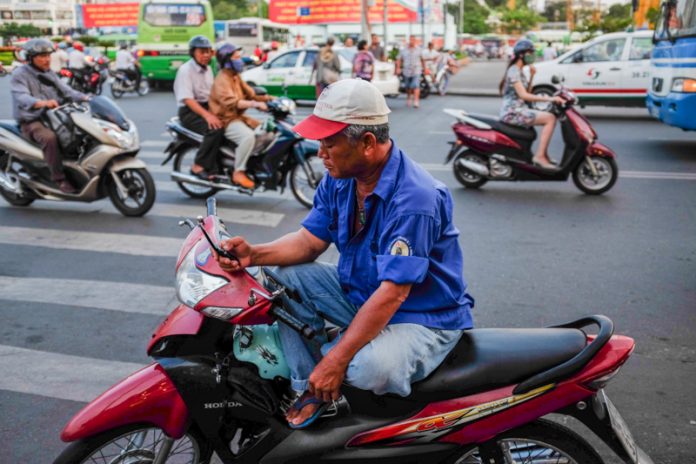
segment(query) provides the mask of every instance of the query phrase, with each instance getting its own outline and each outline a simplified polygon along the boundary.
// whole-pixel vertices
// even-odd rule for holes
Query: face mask
[[[230,61],[230,68],[234,70],[235,72],[240,73],[242,72],[244,63],[243,64],[243,60],[239,59],[234,59]]]
[[[533,64],[535,61],[535,55],[531,54],[526,54],[524,57],[524,63],[527,65]]]

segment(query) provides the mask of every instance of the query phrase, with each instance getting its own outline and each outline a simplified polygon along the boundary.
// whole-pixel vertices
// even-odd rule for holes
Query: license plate
[[[178,69],[183,63],[183,61],[179,60],[175,60],[171,62],[170,67],[173,69]]]
[[[610,420],[611,426],[613,430],[629,456],[632,460],[632,462],[640,463],[638,450],[633,437],[627,425],[617,409],[613,404],[606,394],[602,390],[602,399],[605,404]]]

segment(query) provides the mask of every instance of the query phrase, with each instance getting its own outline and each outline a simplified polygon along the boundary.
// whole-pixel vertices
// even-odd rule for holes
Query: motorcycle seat
[[[178,117],[174,118],[167,122],[166,127],[186,137],[199,143],[201,143],[203,139],[203,135],[197,132],[188,129],[181,124]]]
[[[585,347],[587,342],[585,333],[577,329],[555,328],[543,328],[541,329],[475,329],[465,331],[457,344],[438,368],[425,379],[413,384],[410,399],[429,402],[445,400],[473,394],[519,383],[538,373],[545,371],[570,359],[579,353]]]
[[[0,120],[0,127],[13,133],[19,136],[20,137],[24,138],[20,128],[20,125],[14,120]]]
[[[499,119],[493,116],[478,114],[470,114],[469,116],[489,125],[494,129],[514,139],[534,141],[538,135],[534,128],[528,128],[521,126],[512,125],[501,122]]]

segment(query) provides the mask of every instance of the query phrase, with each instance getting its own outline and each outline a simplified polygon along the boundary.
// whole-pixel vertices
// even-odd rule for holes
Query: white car
[[[606,34],[596,38],[588,43],[553,60],[535,64],[536,72],[533,82],[533,90],[535,94],[552,95],[556,88],[551,79],[554,75],[564,79],[563,85],[571,90],[579,97],[580,105],[644,106],[647,92],[650,85],[650,56],[653,48],[652,31],[638,31],[633,33],[627,32]],[[537,109],[545,109],[548,104],[538,104]]]
[[[286,95],[293,99],[312,100],[316,98],[315,87],[315,76],[312,71],[314,62],[319,52],[319,48],[313,47],[286,50],[262,66],[256,67],[243,72],[242,77],[247,83],[265,87],[271,95]],[[375,65],[375,71],[372,83],[385,95],[399,95],[399,80],[395,73],[395,68],[393,63],[377,61]],[[338,53],[341,66],[341,78],[350,78],[352,73],[352,59],[357,51],[353,48],[332,47]]]

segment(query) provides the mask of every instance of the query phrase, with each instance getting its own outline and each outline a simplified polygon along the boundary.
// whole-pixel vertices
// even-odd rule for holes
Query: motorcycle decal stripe
[[[620,94],[640,94],[644,95],[648,92],[646,88],[640,89],[572,89],[572,92],[580,94],[595,93],[611,94],[615,93]]]
[[[553,389],[556,384],[551,384],[537,388],[525,394],[514,395],[497,400],[461,409],[447,413],[409,420],[358,435],[349,442],[347,446],[360,446],[379,442],[383,444],[409,439],[418,442],[429,442],[452,431],[452,429],[510,408],[542,395]]]

